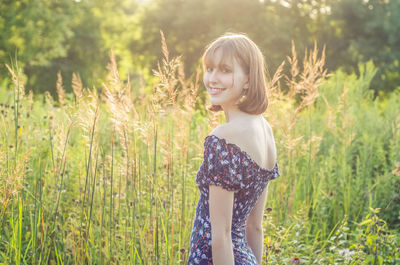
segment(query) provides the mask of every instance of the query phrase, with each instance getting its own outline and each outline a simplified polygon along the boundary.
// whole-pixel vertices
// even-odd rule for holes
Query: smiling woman
[[[209,92],[213,97],[211,97],[212,103],[218,105],[218,99],[221,97],[215,97],[228,89],[230,98],[234,99],[244,93],[240,89],[248,90],[248,76],[244,72],[242,68],[235,59],[231,61],[233,62],[219,64],[215,65],[215,62],[209,62],[209,65],[206,65],[206,70],[204,76],[204,82]],[[215,52],[213,59],[217,62],[221,62],[222,56],[221,49]]]
[[[215,93],[230,87],[230,99],[240,96],[240,100],[237,106],[243,111],[252,114],[260,114],[266,111],[268,103],[266,93],[265,66],[263,55],[255,43],[247,37],[243,35],[227,34],[222,38],[218,39],[207,48],[203,56],[204,79],[204,83],[209,92],[215,92],[211,94],[218,95],[222,93]],[[212,106],[208,109],[215,112],[224,109],[215,97],[211,97]],[[215,85],[219,80],[221,87]],[[240,95],[236,94],[240,92]]]
[[[212,105],[209,109],[214,111],[224,110],[227,123],[218,126],[204,139],[204,160],[196,176],[196,181],[201,194],[196,210],[196,214],[192,231],[188,264],[222,264],[226,265],[241,264],[261,264],[263,245],[262,218],[267,195],[267,186],[269,181],[279,176],[275,143],[271,127],[262,115],[267,107],[266,88],[264,70],[264,62],[262,54],[256,45],[246,36],[239,34],[228,34],[219,38],[208,47],[203,55],[204,83],[209,93]]]

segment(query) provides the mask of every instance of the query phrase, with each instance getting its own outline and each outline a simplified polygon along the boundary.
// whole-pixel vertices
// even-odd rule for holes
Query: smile
[[[226,88],[219,88],[213,87],[209,87],[209,91],[212,92],[218,92],[226,90]]]

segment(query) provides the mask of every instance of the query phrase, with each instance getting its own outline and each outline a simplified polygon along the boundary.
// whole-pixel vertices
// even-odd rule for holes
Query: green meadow
[[[157,81],[151,87],[120,78],[116,60],[112,55],[103,87],[84,88],[80,77],[75,73],[71,81],[73,93],[65,93],[62,77],[58,74],[56,98],[47,93],[37,95],[25,88],[16,62],[9,66],[10,82],[0,84],[0,197],[1,203],[0,264],[186,264],[193,219],[199,193],[194,179],[203,159],[203,140],[214,127],[224,122],[222,113],[212,113],[206,110],[209,100],[203,86],[201,70],[186,78],[179,57],[170,58],[164,41],[164,57],[154,73]],[[400,194],[400,93],[399,89],[376,98],[369,84],[378,70],[371,62],[358,65],[358,73],[348,74],[340,70],[329,72],[325,69],[325,53],[314,48],[306,53],[303,62],[299,63],[295,50],[269,80],[269,107],[264,115],[274,129],[281,176],[270,183],[264,221],[264,264],[290,264],[296,256],[305,264],[400,264]]]

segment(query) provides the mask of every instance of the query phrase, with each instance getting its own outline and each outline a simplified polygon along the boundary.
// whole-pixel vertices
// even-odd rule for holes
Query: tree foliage
[[[199,60],[206,44],[226,32],[244,32],[260,46],[265,56],[269,68],[275,69],[290,53],[292,39],[300,50],[311,47],[316,40],[320,48],[326,44],[328,70],[342,68],[348,72],[357,71],[357,63],[373,60],[379,71],[372,85],[374,91],[390,91],[399,86],[400,36],[400,2],[393,0],[320,0],[172,0],[104,0],[100,1],[90,0],[39,0],[35,1],[17,0],[15,1],[1,1],[0,6],[0,59],[2,63],[10,63],[10,57],[14,58],[17,52],[19,61],[28,79],[28,87],[38,92],[49,91],[55,93],[57,71],[61,71],[68,91],[72,72],[79,72],[86,86],[100,86],[104,81],[109,54],[112,49],[120,66],[121,77],[135,77],[140,72],[149,74],[157,65],[157,59],[161,57],[160,30],[164,32],[172,55],[182,55],[188,74],[192,73],[199,64]],[[1,74],[6,75],[6,67],[0,67]]]

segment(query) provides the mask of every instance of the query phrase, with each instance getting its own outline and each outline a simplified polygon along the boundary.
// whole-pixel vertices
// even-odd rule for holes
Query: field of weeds
[[[79,75],[72,75],[73,93],[65,93],[60,74],[57,83],[58,96],[55,100],[50,94],[34,95],[25,89],[16,65],[8,66],[14,83],[0,87],[0,197],[1,204],[0,264],[186,264],[193,219],[199,194],[194,177],[202,162],[203,140],[216,125],[223,122],[223,115],[207,112],[208,97],[202,85],[200,71],[186,78],[179,58],[170,58],[164,41],[164,57],[155,73],[160,81],[152,88],[132,89],[130,81],[121,81],[115,60],[111,55],[108,80],[101,88],[83,88]],[[264,223],[264,264],[290,264],[296,256],[303,264],[400,264],[400,222],[400,93],[395,91],[384,98],[374,98],[369,86],[376,71],[371,62],[360,66],[358,75],[341,72],[328,73],[324,68],[324,53],[316,49],[306,52],[304,61],[298,62],[294,46],[292,54],[270,79],[269,106],[265,116],[274,130],[281,176],[270,184]]]

